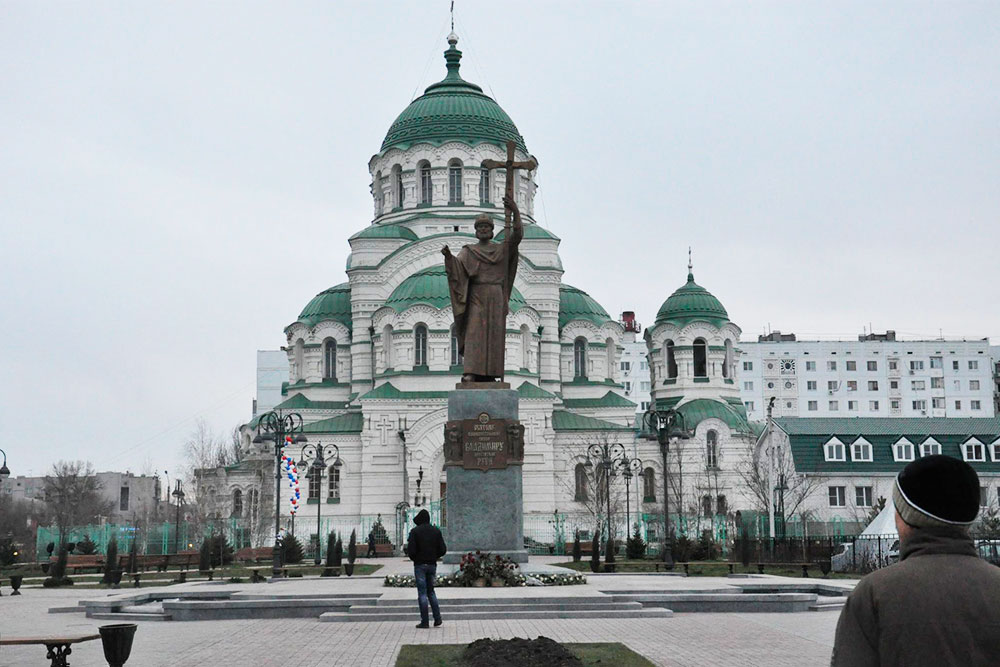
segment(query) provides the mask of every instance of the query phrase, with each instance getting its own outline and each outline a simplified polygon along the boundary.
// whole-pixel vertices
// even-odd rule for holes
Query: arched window
[[[530,370],[531,337],[530,331],[527,325],[523,325],[520,329],[521,347],[521,366],[525,371]]]
[[[308,499],[317,501],[320,499],[321,495],[322,473],[323,469],[319,467],[311,466],[310,465],[308,475]]]
[[[581,337],[574,340],[574,377],[579,378],[583,378],[587,377],[587,368],[586,351],[587,341]]]
[[[420,201],[423,204],[431,204],[432,202],[431,166],[425,160],[419,167],[421,192]]]
[[[480,202],[484,204],[488,204],[491,202],[490,191],[490,173],[489,169],[483,168],[480,171],[480,175],[479,192]]]
[[[460,203],[463,201],[462,186],[462,163],[458,160],[453,160],[449,162],[448,174],[449,180],[449,203]]]
[[[716,510],[717,514],[724,515],[728,513],[728,507],[727,500],[726,496],[721,494],[717,496],[716,503]]]
[[[328,469],[328,479],[329,485],[328,494],[328,498],[339,502],[340,498],[340,475],[341,467],[332,464]]]
[[[331,379],[336,380],[337,374],[337,342],[333,339],[329,339],[324,342],[323,352],[324,368],[324,379]]]
[[[713,430],[709,430],[706,435],[706,464],[707,468],[712,469],[718,468],[718,439],[717,432]]]
[[[255,489],[251,489],[248,494],[248,498],[249,506],[248,511],[250,526],[255,527],[259,517],[259,491]]]
[[[647,467],[643,472],[643,502],[655,502],[656,498],[655,473],[652,467]]]
[[[304,357],[304,340],[300,338],[296,341],[294,350],[295,375],[297,380],[305,380]]]
[[[699,338],[694,341],[693,351],[694,357],[694,377],[707,377],[707,343],[703,338]]]
[[[586,501],[588,498],[587,472],[584,463],[578,463],[575,467],[575,490],[574,501]]]
[[[733,354],[733,342],[729,339],[725,339],[725,358],[723,368],[723,378],[731,378],[733,374],[734,363]]]
[[[453,326],[450,333],[451,351],[451,366],[458,366],[464,364],[464,357],[459,351],[458,339]]]
[[[667,378],[677,378],[678,374],[678,369],[675,356],[674,342],[671,340],[667,340],[666,343],[665,348],[667,371]]]
[[[396,207],[402,207],[404,199],[404,191],[402,177],[401,165],[395,165],[393,168],[393,181],[394,203]]]
[[[711,495],[702,495],[701,501],[702,517],[712,517],[712,499]]]
[[[414,366],[427,366],[427,326],[420,324],[414,328]]]
[[[385,370],[389,370],[393,368],[392,349],[392,344],[393,330],[391,325],[386,325],[383,330],[382,341],[383,354]]]
[[[243,506],[242,491],[238,489],[233,490],[232,509],[232,516],[239,517],[243,514]]]
[[[384,205],[384,195],[382,185],[382,178],[381,171],[377,171],[373,184],[373,193],[375,198],[377,215],[381,215],[383,213]]]
[[[607,358],[606,360],[607,368],[605,377],[608,379],[614,379],[616,344],[613,338],[607,338],[605,342],[606,344],[606,354]]]

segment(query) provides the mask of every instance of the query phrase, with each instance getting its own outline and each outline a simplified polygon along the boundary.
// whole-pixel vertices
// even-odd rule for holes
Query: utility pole
[[[768,450],[768,475],[767,479],[768,491],[769,536],[772,541],[772,550],[775,534],[774,481],[773,483],[775,463],[774,458],[774,451],[772,439],[772,415],[775,398],[772,396],[769,401],[767,409],[767,416],[765,436]]]

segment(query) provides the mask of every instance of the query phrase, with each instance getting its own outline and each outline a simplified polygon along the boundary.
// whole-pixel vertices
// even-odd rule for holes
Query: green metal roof
[[[449,48],[444,52],[448,74],[443,80],[426,88],[424,94],[415,100],[398,116],[389,129],[381,147],[381,153],[394,147],[404,150],[418,143],[425,142],[437,146],[449,141],[458,141],[472,145],[488,142],[505,148],[507,140],[513,140],[522,151],[528,153],[523,138],[510,118],[492,98],[484,94],[480,86],[466,81],[459,75],[461,52],[455,46],[458,38],[451,34],[449,38]]]
[[[444,264],[439,264],[426,268],[406,278],[392,293],[384,304],[398,312],[402,312],[415,304],[425,304],[440,310],[451,305],[447,276]],[[517,289],[513,287],[509,302],[510,312],[516,312],[527,303]]]
[[[298,321],[310,327],[314,326],[318,323],[325,320],[333,320],[344,324],[350,332],[352,328],[351,292],[350,283],[341,283],[318,294],[307,304],[298,317]]]
[[[902,436],[917,446],[932,436],[940,445],[942,454],[962,459],[961,444],[974,436],[988,448],[1000,435],[1000,418],[776,418],[774,424],[788,435],[796,471],[803,472],[835,473],[899,472],[907,463],[893,461],[892,447]],[[825,461],[824,446],[833,436],[848,446],[860,437],[872,444],[873,462]],[[993,462],[987,450],[985,462],[968,462],[979,472],[1000,473],[1000,462]]]
[[[681,325],[694,320],[702,320],[707,321],[715,326],[721,326],[729,321],[728,313],[719,300],[704,288],[694,282],[693,273],[689,271],[686,284],[676,290],[662,305],[657,314],[655,322],[658,324],[667,321]]]
[[[351,236],[350,239],[400,239],[410,241],[418,240],[417,234],[407,227],[397,224],[374,224]]]
[[[523,382],[517,389],[520,398],[533,399],[553,399],[557,398],[555,395],[541,388],[530,382]]]
[[[560,288],[559,328],[562,328],[572,320],[587,320],[601,327],[612,319],[603,307],[585,292],[577,288],[564,284]]]
[[[558,236],[536,224],[532,224],[528,223],[523,225],[524,239],[536,239],[561,240]],[[505,237],[505,230],[501,229],[493,238],[497,241],[502,241]]]
[[[553,429],[557,431],[633,431],[633,428],[603,420],[576,414],[566,411],[555,410],[552,414],[552,419]]]
[[[656,409],[661,410],[673,408],[680,412],[684,415],[686,427],[692,431],[703,421],[710,418],[715,418],[724,422],[735,432],[749,434],[753,432],[746,415],[745,408],[719,400],[701,398],[692,400],[685,403],[680,403],[681,398],[672,397],[668,399],[661,399],[656,402]]]
[[[574,409],[601,408],[629,408],[634,410],[637,404],[612,391],[608,391],[602,398],[563,399],[563,403],[567,408]]]
[[[401,391],[389,382],[387,382],[362,395],[359,400],[380,399],[444,399],[448,397],[448,391]]]
[[[360,433],[363,427],[363,416],[361,412],[353,412],[305,424],[302,429],[306,434],[313,433],[331,434]]]
[[[340,401],[315,401],[308,399],[304,394],[297,394],[293,396],[272,408],[274,410],[308,409],[319,410],[337,410],[346,408],[348,402]]]

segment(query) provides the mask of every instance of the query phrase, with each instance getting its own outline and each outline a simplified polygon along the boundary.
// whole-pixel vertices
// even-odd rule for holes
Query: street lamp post
[[[176,511],[175,526],[174,553],[178,554],[178,545],[180,534],[180,520],[181,508],[185,495],[181,487],[181,479],[176,479],[176,487],[172,494],[176,501],[177,507]]]
[[[640,473],[644,464],[637,458],[630,457],[623,453],[615,464],[616,468],[621,472],[625,481],[626,493],[626,525],[627,537],[631,535],[630,512],[630,495],[631,491],[630,486],[632,477]]]
[[[281,572],[281,554],[279,541],[280,531],[280,494],[282,449],[287,445],[303,443],[307,441],[303,433],[303,421],[301,415],[297,413],[282,414],[278,412],[272,411],[259,416],[257,434],[253,440],[254,443],[272,442],[274,447],[275,465],[275,526],[272,571],[272,577],[278,577]]]
[[[0,453],[3,453],[3,462],[0,466],[0,481],[4,481],[10,477],[10,471],[6,464],[6,453],[0,448]]]
[[[672,550],[672,528],[669,517],[669,463],[668,459],[670,442],[692,437],[686,428],[684,414],[672,409],[660,411],[651,409],[645,413],[643,418],[648,432],[653,433],[651,439],[656,439],[660,446],[663,470],[663,487],[664,541],[662,553],[662,559],[668,569],[672,569],[673,565]]]
[[[417,489],[414,498],[414,507],[421,507],[426,504],[426,495],[425,493],[422,499],[420,491],[424,475],[424,472],[421,465],[418,471],[416,482]]]
[[[599,464],[604,473],[607,510],[607,539],[612,540],[611,508],[610,497],[610,478],[617,463],[625,454],[625,448],[619,443],[602,443],[591,445],[588,449],[588,458],[585,467],[592,470],[592,460],[596,460]]]
[[[336,444],[318,445],[305,445],[302,450],[299,467],[304,469],[309,463],[313,471],[309,477],[311,494],[312,490],[312,484],[314,480],[321,486],[322,475],[326,468],[326,459],[334,458],[333,466],[339,469],[343,465],[339,456],[339,449]],[[323,502],[321,490],[317,490],[317,513],[316,552],[314,558],[314,564],[318,566],[321,562],[321,510]]]

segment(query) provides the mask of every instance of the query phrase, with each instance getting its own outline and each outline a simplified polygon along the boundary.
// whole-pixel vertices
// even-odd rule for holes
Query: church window
[[[694,377],[707,377],[707,343],[702,337],[694,340],[693,350],[694,354]]]
[[[393,168],[393,182],[394,202],[396,207],[402,207],[404,199],[404,191],[402,177],[402,171],[400,165],[395,165]]]
[[[393,330],[391,325],[386,325],[383,330],[382,341],[384,364],[385,370],[389,370],[393,367],[392,352],[392,340]]]
[[[733,342],[729,339],[725,339],[725,357],[723,367],[723,378],[730,378],[732,374],[733,362]]]
[[[522,325],[521,330],[521,348],[522,356],[521,367],[526,370],[530,370],[531,335],[527,325]]]
[[[587,474],[586,469],[583,463],[578,463],[575,467],[575,488],[574,501],[586,501],[588,498],[588,493]]]
[[[295,376],[297,380],[305,380],[304,363],[304,340],[300,338],[296,341],[294,349]]]
[[[418,366],[423,367],[427,366],[427,329],[425,325],[420,324],[415,327],[414,332],[414,366]]]
[[[308,499],[318,501],[321,495],[322,473],[323,469],[320,467],[310,466],[308,474]]]
[[[479,190],[480,202],[484,204],[488,204],[491,202],[490,189],[490,171],[483,167],[480,171],[480,177]]]
[[[586,347],[587,343],[584,338],[577,338],[574,343],[574,378],[583,378],[587,377],[586,358]]]
[[[706,460],[707,468],[712,469],[718,468],[718,439],[717,432],[713,430],[709,430],[706,435],[707,440],[706,447]]]
[[[339,502],[340,498],[340,475],[341,467],[335,464],[330,466],[328,470],[329,478],[328,498],[333,499]]]
[[[432,193],[431,170],[429,163],[423,162],[419,167],[421,190],[421,195],[420,202],[423,204],[432,204]]]
[[[656,502],[655,475],[653,468],[647,467],[643,473],[643,502]]]
[[[667,375],[668,378],[677,378],[678,374],[678,369],[675,356],[674,343],[672,340],[668,340],[665,347],[666,351]]]
[[[707,494],[702,496],[701,500],[702,512],[703,517],[712,517],[712,496]]]
[[[613,338],[606,338],[607,366],[606,379],[613,379],[614,360],[615,358],[616,344]]]
[[[727,497],[723,494],[719,494],[716,499],[716,510],[717,514],[724,515],[727,513],[728,509]]]
[[[374,194],[376,205],[376,211],[377,215],[381,215],[383,213],[384,203],[384,195],[382,185],[382,176],[381,171],[377,171],[373,185]]]
[[[463,201],[462,190],[462,163],[457,160],[452,160],[449,164],[448,174],[449,178],[449,203],[460,203]]]
[[[458,366],[463,364],[464,360],[463,356],[459,351],[458,338],[454,330],[454,327],[452,327],[450,338],[451,344],[451,366]]]
[[[241,516],[243,512],[243,506],[242,491],[238,489],[233,490],[232,511],[232,516],[237,517]]]
[[[324,366],[324,379],[331,379],[335,380],[337,376],[336,372],[337,356],[337,345],[336,340],[329,339],[324,342],[323,352]]]

